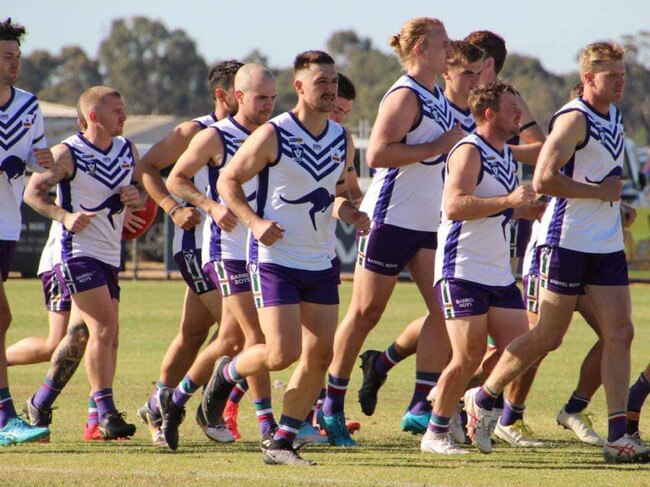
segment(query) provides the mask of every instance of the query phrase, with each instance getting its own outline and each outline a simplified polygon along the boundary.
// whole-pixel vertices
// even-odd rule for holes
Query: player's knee
[[[320,371],[326,371],[329,367],[332,361],[333,357],[333,347],[319,347],[310,351],[310,353],[304,358],[309,368]]]
[[[363,308],[359,308],[356,312],[355,324],[357,329],[365,331],[367,333],[371,331],[380,320],[384,310],[383,306],[371,305]]]
[[[230,336],[219,338],[221,341],[221,347],[225,354],[231,357],[235,356],[242,351],[244,342],[243,338],[239,334],[234,336]]]
[[[271,371],[284,370],[299,360],[301,351],[299,346],[297,351],[293,346],[292,348],[283,350],[279,349],[274,350],[270,350],[267,356],[267,366]]]
[[[182,329],[181,334],[181,339],[183,343],[189,345],[187,346],[200,347],[204,343],[209,333],[209,329]]]
[[[549,336],[541,343],[542,347],[542,356],[546,356],[549,353],[558,349],[561,345],[563,341],[563,337],[554,335],[555,336]]]
[[[101,346],[112,347],[116,346],[118,340],[117,335],[117,327],[113,325],[105,325],[98,328],[94,335],[93,339],[98,342]]]
[[[629,348],[634,338],[634,328],[632,323],[629,319],[621,322],[618,326],[612,327],[604,333],[603,341],[605,345],[610,345],[621,346]]]

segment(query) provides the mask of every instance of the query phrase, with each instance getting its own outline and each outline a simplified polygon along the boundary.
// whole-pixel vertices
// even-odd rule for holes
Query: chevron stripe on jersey
[[[324,145],[320,143],[322,136],[328,132],[328,126],[321,136],[312,139],[311,143],[306,143],[313,138],[292,113],[288,112],[296,126],[304,133],[305,137],[292,133],[275,123],[271,122],[276,129],[278,136],[279,152],[289,158],[293,158],[295,162],[306,170],[316,181],[320,181],[332,172],[340,168],[341,154],[345,154],[346,142],[345,132],[341,132],[335,139]]]
[[[27,96],[21,97],[16,97],[16,90],[11,95],[9,102],[0,108],[0,147],[6,151],[10,149],[17,143],[31,130],[35,123],[37,114],[39,108],[38,99],[33,95],[23,91]],[[39,137],[43,136],[42,132]]]
[[[508,239],[513,210],[509,209],[487,217],[464,221],[453,221],[446,215],[443,204],[442,219],[438,233],[438,247],[436,251],[435,272],[435,282],[445,279],[455,278],[492,286],[506,286],[515,282],[510,267],[510,256]],[[470,134],[457,143],[450,152],[450,157],[459,146],[471,145],[479,151],[481,162],[481,170],[477,184],[473,194],[477,197],[488,198],[507,195],[513,191],[518,183],[516,175],[517,164],[506,144],[501,152],[497,150],[478,134]]]
[[[113,145],[106,151],[102,151],[84,138],[82,134],[78,134],[78,140],[82,142],[88,148],[83,148],[78,145],[67,144],[73,155],[75,162],[76,170],[80,170],[112,189],[116,188],[127,177],[131,175],[131,169],[134,163],[134,158],[130,144],[125,144],[118,148]]]
[[[61,181],[57,187],[57,195],[60,206],[70,212],[91,211],[97,213],[84,230],[77,233],[70,232],[62,225],[56,225],[57,239],[53,252],[55,264],[80,256],[90,257],[115,267],[120,266],[121,238],[125,213],[123,204],[120,199],[120,190],[131,183],[135,161],[131,148],[131,142],[122,137],[114,137],[109,148],[104,151],[92,144],[81,133],[65,139],[62,143],[71,151],[74,162],[74,168],[71,176]]]
[[[465,110],[459,107],[452,102],[447,98],[448,105],[451,113],[454,119],[454,123],[458,123],[463,131],[467,134],[474,133],[476,129],[476,124],[474,119],[469,108]]]
[[[295,269],[312,270],[323,270],[332,268],[330,250],[335,244],[334,228],[331,224],[333,205],[337,184],[345,166],[347,148],[345,130],[336,122],[328,121],[322,133],[313,136],[291,112],[286,112],[269,121],[277,133],[278,149],[277,159],[258,174],[257,213],[265,219],[275,221],[285,228],[284,238],[267,247],[251,237],[249,248],[249,262],[256,261],[275,264]]]
[[[0,240],[16,241],[20,238],[21,222],[21,214],[20,210],[25,182],[24,174],[28,165],[34,167],[37,163],[32,149],[41,149],[46,147],[43,119],[37,98],[33,94],[17,88],[11,87],[9,100],[0,107]]]
[[[366,193],[360,209],[372,217],[374,221],[412,230],[432,232],[438,229],[443,183],[443,165],[447,154],[437,154],[427,159],[403,166],[378,168]],[[380,113],[384,108],[383,102],[390,94],[399,90],[408,90],[416,94],[420,107],[420,117],[416,124],[411,128],[402,141],[405,145],[417,145],[433,142],[453,127],[454,119],[442,90],[436,84],[431,88],[424,87],[407,74],[399,78],[388,91],[379,108]]]
[[[606,202],[591,198],[561,198],[553,197],[541,221],[539,237],[540,245],[551,245],[583,252],[596,253],[605,253],[618,252],[624,248],[621,225],[620,210],[620,202]],[[606,114],[600,113],[585,100],[579,97],[572,100],[563,106],[551,119],[550,127],[552,132],[555,120],[562,114],[578,111],[585,117],[587,132],[585,140],[578,146],[562,170],[563,174],[580,183],[600,184],[605,178],[612,176],[621,176],[624,159],[624,129],[620,110],[613,103]]]

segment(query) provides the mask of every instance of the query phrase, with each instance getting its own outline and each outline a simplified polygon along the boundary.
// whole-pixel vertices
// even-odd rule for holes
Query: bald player
[[[140,178],[145,189],[174,222],[174,233],[173,250],[174,258],[187,285],[179,331],[170,345],[162,362],[158,382],[148,401],[137,411],[141,421],[149,427],[154,445],[166,446],[161,429],[162,418],[158,409],[156,397],[161,388],[177,386],[193,362],[213,323],[220,322],[217,341],[223,349],[223,353],[234,353],[241,349],[244,339],[234,319],[226,312],[222,318],[221,296],[203,270],[201,258],[202,230],[205,214],[202,210],[173,197],[167,189],[159,171],[174,164],[187,147],[194,136],[211,124],[237,112],[237,101],[234,95],[234,76],[243,63],[231,60],[218,63],[209,72],[208,79],[210,93],[214,101],[214,109],[211,113],[180,124],[147,152],[136,168],[136,178]],[[195,419],[208,438],[220,442],[230,442],[234,437],[223,424],[208,424],[199,409]],[[204,191],[208,183],[207,168],[194,175],[193,183]]]

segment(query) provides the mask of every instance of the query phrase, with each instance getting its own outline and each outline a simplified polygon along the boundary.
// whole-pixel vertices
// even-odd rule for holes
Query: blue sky
[[[425,15],[439,18],[445,22],[450,38],[461,38],[472,30],[489,29],[505,36],[510,51],[538,57],[546,68],[557,73],[564,73],[575,69],[576,52],[588,42],[604,39],[618,39],[623,34],[650,28],[650,8],[647,0],[627,0],[620,2],[597,0],[548,0],[539,2],[493,1],[465,1],[405,0],[401,2],[382,0],[371,1],[339,0],[292,0],[242,1],[235,2],[186,0],[128,0],[96,1],[34,0],[8,3],[1,16],[10,16],[27,27],[29,33],[22,50],[27,54],[35,49],[46,49],[57,52],[64,45],[78,44],[94,56],[101,40],[109,33],[112,19],[140,15],[161,20],[171,29],[184,29],[197,43],[199,51],[209,63],[219,59],[243,57],[256,48],[269,57],[271,66],[288,66],[296,53],[306,49],[323,48],[330,34],[335,30],[354,29],[360,36],[372,38],[374,45],[388,51],[386,41],[408,18]]]

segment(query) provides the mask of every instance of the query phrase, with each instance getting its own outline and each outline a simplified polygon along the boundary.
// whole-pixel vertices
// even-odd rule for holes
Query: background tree
[[[99,54],[99,62],[105,74],[106,83],[122,92],[128,102],[130,112],[138,114],[172,114],[186,116],[202,113],[210,108],[210,100],[206,85],[206,80],[208,69],[204,60],[197,52],[195,42],[182,30],[169,31],[162,22],[142,17],[136,17],[129,19],[118,19],[113,22],[109,35],[101,44]]]
[[[90,59],[80,46],[67,46],[62,49],[60,54],[57,58],[57,64],[50,74],[47,85],[40,92],[41,99],[68,105],[75,105],[80,95],[89,87],[103,84],[103,79],[99,71],[97,61]]]
[[[52,72],[58,65],[59,61],[54,55],[45,50],[35,50],[27,56],[24,56],[21,61],[21,65],[20,78],[18,84],[19,87],[33,93],[40,95],[41,90],[48,84]]]

